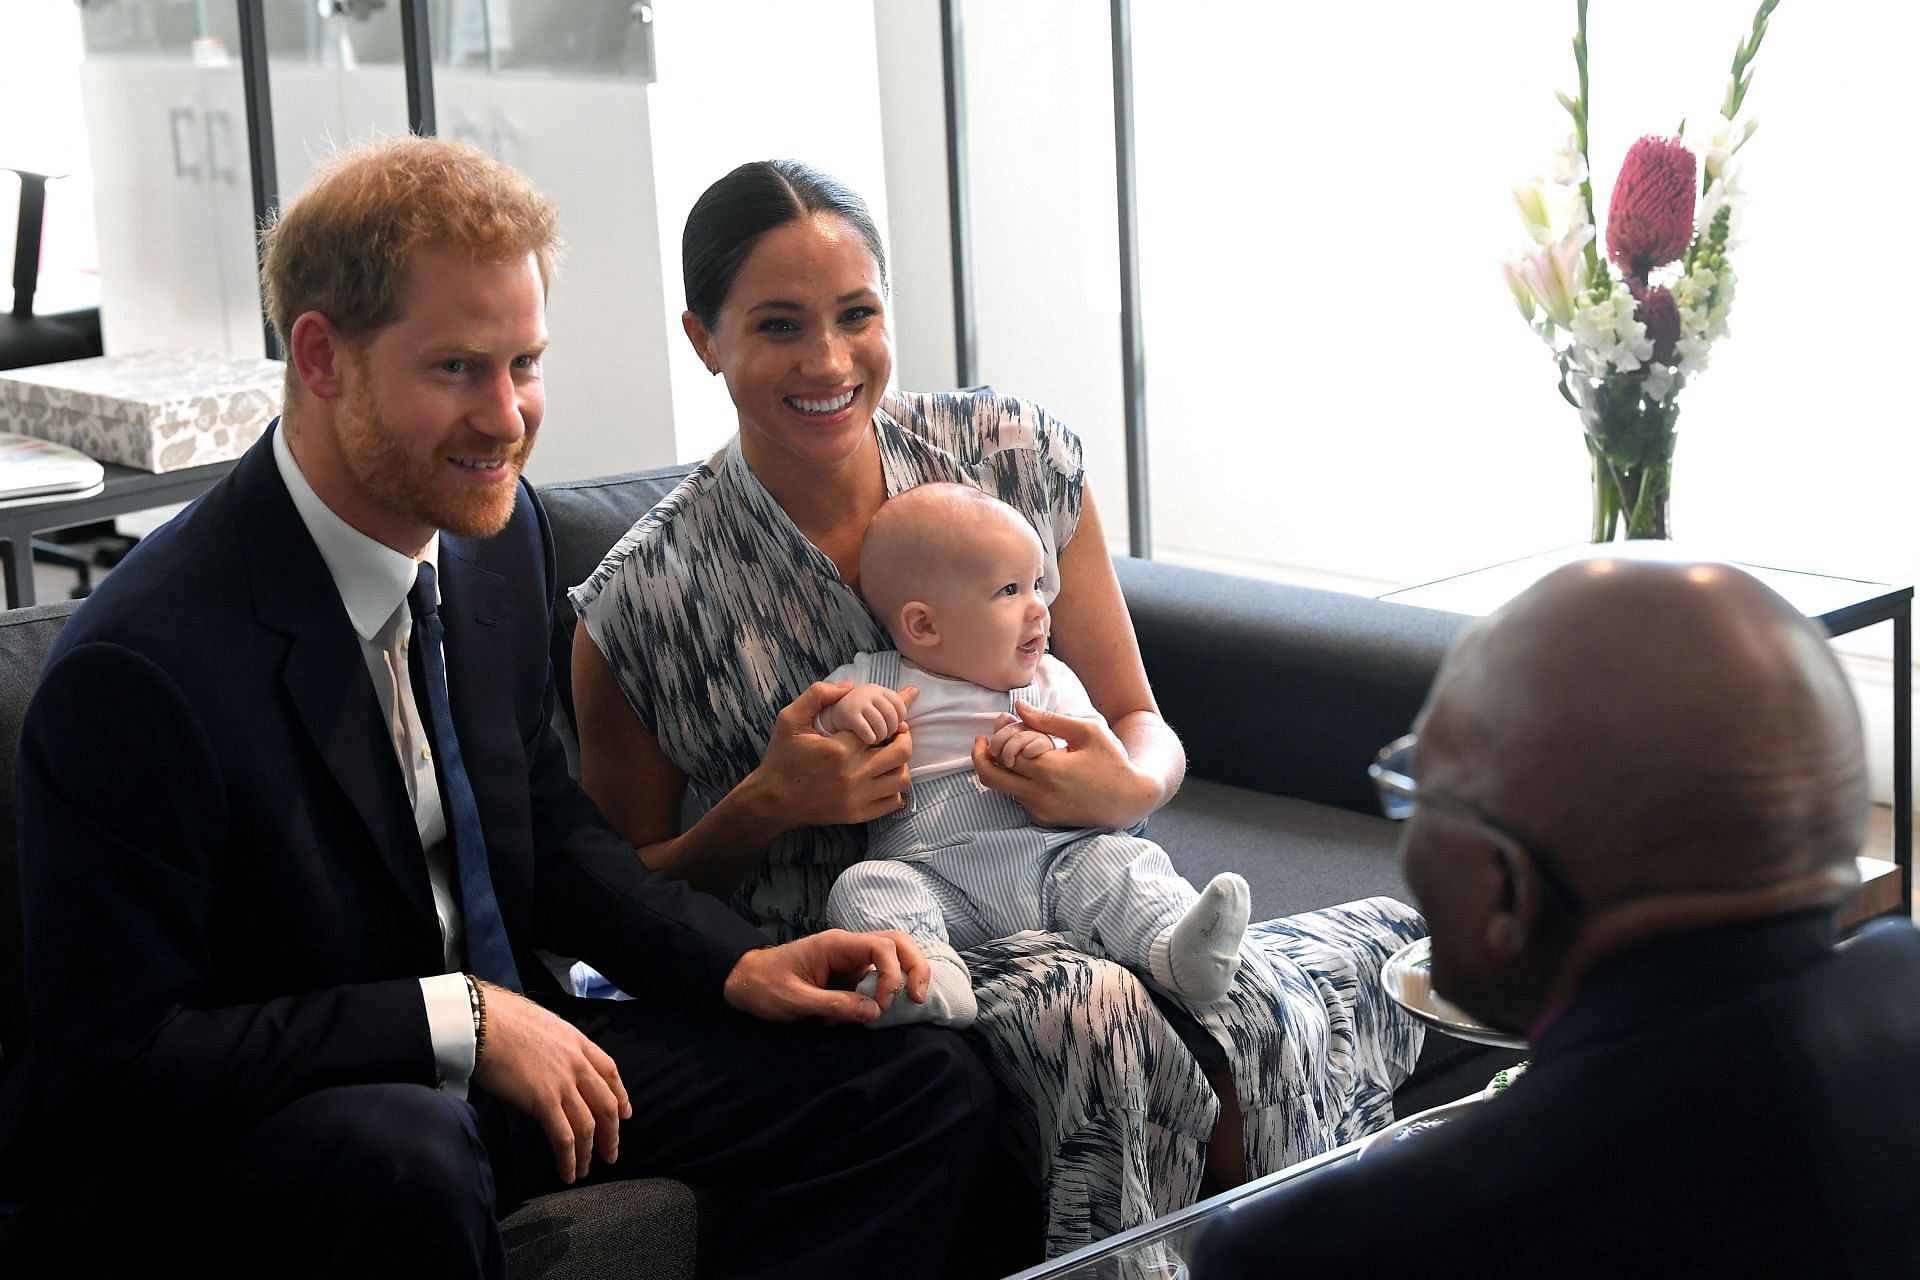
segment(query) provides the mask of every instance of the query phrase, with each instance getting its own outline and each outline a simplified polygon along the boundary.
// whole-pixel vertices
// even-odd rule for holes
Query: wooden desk
[[[4,563],[5,601],[8,609],[36,603],[31,548],[33,536],[194,499],[238,464],[234,459],[160,474],[114,464],[104,464],[104,483],[100,492],[78,498],[14,505],[0,504],[0,539],[7,547]]]
[[[1862,857],[1862,894],[1846,913],[1856,920],[1883,913],[1909,914],[1913,888],[1912,699],[1911,611],[1914,586],[1879,583],[1728,561],[1754,576],[1836,637],[1884,621],[1893,626],[1892,715],[1893,863]],[[1581,543],[1386,593],[1380,599],[1473,616],[1488,614],[1555,569],[1594,553],[1660,560],[1725,559],[1700,555],[1685,544],[1641,540],[1596,547]]]

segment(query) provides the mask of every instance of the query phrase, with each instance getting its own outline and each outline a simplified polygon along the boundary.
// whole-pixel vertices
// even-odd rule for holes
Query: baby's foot
[[[1240,962],[1239,948],[1250,917],[1250,892],[1244,879],[1235,873],[1223,873],[1214,878],[1185,913],[1155,942],[1158,951],[1163,940],[1169,988],[1196,1003],[1210,1003],[1226,995]]]
[[[915,939],[929,963],[930,979],[927,997],[924,1003],[915,1001],[903,990],[898,992],[876,1020],[865,1025],[873,1029],[927,1022],[940,1026],[965,1027],[975,1020],[977,1007],[969,972],[958,954],[947,943],[924,939]],[[877,992],[878,970],[867,974],[856,986],[857,993],[873,998]]]

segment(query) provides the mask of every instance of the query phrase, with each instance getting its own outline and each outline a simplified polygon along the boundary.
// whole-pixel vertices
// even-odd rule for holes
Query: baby
[[[945,483],[921,485],[891,498],[873,518],[860,551],[862,593],[895,642],[894,651],[861,654],[826,678],[857,684],[815,722],[823,733],[850,731],[870,745],[912,727],[911,788],[907,808],[869,823],[869,859],[841,873],[826,908],[831,923],[851,930],[900,929],[914,937],[930,961],[934,977],[925,1003],[895,999],[874,1027],[921,1021],[964,1027],[977,1012],[970,977],[956,950],[1025,930],[1060,931],[1080,949],[1127,964],[1173,995],[1202,1004],[1220,999],[1231,985],[1249,915],[1249,888],[1240,876],[1223,873],[1200,892],[1178,874],[1159,845],[1119,831],[1037,828],[1014,799],[979,784],[970,753],[977,737],[988,737],[995,759],[1033,758],[1062,745],[1014,717],[1014,700],[1075,717],[1100,718],[1075,673],[1045,652],[1051,618],[1042,593],[1044,550],[1033,529],[1015,509],[972,487]]]

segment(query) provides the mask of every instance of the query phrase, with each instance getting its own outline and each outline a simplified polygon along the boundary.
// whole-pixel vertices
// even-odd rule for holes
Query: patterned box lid
[[[0,398],[18,400],[39,389],[65,394],[61,398],[103,418],[152,425],[172,420],[209,399],[265,391],[277,408],[284,377],[284,362],[262,358],[241,358],[197,352],[168,351],[96,357],[0,372]]]

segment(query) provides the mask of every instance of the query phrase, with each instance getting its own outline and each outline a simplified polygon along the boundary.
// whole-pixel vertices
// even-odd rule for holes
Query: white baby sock
[[[925,1003],[915,1002],[904,990],[896,994],[877,1020],[865,1025],[873,1029],[927,1022],[940,1026],[965,1027],[976,1019],[977,1007],[969,972],[964,962],[949,944],[931,939],[915,939],[929,963],[931,977]],[[875,997],[879,975],[876,969],[861,979],[855,989],[859,994]]]
[[[1149,970],[1171,991],[1197,1003],[1210,1003],[1226,995],[1240,962],[1239,948],[1250,917],[1250,891],[1243,877],[1233,873],[1222,873],[1213,879],[1179,920],[1162,932],[1149,947]]]

